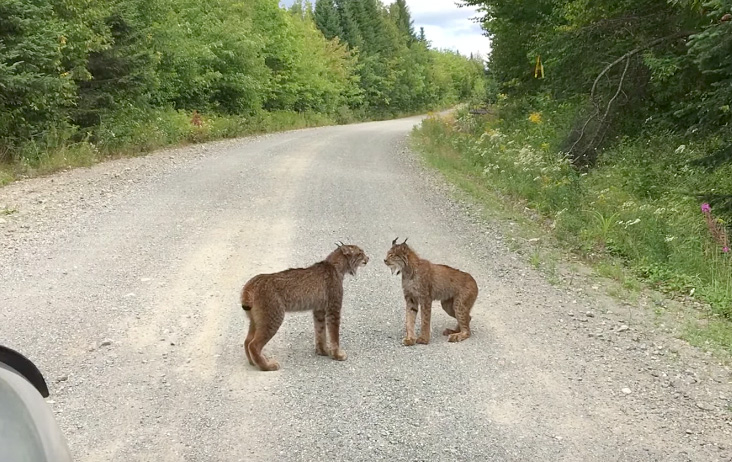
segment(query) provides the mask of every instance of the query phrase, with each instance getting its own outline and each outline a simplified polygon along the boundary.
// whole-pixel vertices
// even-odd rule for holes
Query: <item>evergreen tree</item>
[[[322,32],[326,39],[331,39],[342,36],[343,32],[341,28],[341,21],[334,0],[317,0],[315,5],[314,16],[315,22],[319,30]]]
[[[73,103],[74,95],[73,80],[65,74],[62,66],[63,50],[67,42],[65,34],[66,25],[57,18],[48,2],[40,1],[6,0],[0,3],[0,153],[9,145],[13,145],[46,128],[62,117],[64,108]]]
[[[358,5],[359,0],[337,0],[336,7],[339,16],[341,35],[338,36],[352,48],[360,48],[363,44],[363,39],[360,33],[359,25],[357,21]]]
[[[407,38],[407,43],[410,44],[417,39],[414,30],[413,21],[408,7],[405,0],[396,0],[390,7],[390,14],[393,20],[396,24],[401,34]]]
[[[420,27],[420,31],[418,36],[417,39],[420,42],[428,46],[430,45],[427,39],[425,34],[424,27]]]

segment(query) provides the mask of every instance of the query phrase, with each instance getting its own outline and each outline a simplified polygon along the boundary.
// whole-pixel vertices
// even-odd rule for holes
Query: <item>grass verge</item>
[[[68,168],[87,167],[107,159],[140,155],[160,148],[296,129],[407,116],[412,114],[385,114],[369,116],[344,109],[333,115],[311,112],[263,111],[247,117],[211,114],[194,116],[190,113],[171,109],[159,110],[146,110],[132,108],[108,116],[92,131],[83,134],[71,127],[53,128],[40,140],[27,142],[14,149],[12,154],[0,151],[0,187],[19,179],[44,175]]]
[[[712,205],[702,210],[703,195],[695,195],[693,191],[724,190],[730,182],[729,168],[705,170],[698,161],[716,149],[715,140],[703,140],[685,145],[667,133],[650,140],[622,140],[603,155],[603,162],[591,171],[577,172],[553,145],[562,128],[558,122],[553,126],[541,113],[531,112],[524,123],[509,123],[496,117],[475,117],[462,110],[448,117],[429,117],[413,132],[412,141],[430,165],[484,207],[492,217],[505,223],[509,247],[520,250],[531,264],[545,271],[551,280],[556,277],[556,266],[569,258],[580,259],[590,265],[596,275],[614,281],[607,289],[608,293],[629,303],[636,303],[644,290],[653,290],[692,308],[684,314],[683,338],[693,344],[728,355],[732,354],[732,259],[727,251],[723,208]],[[562,120],[561,113],[552,119]]]

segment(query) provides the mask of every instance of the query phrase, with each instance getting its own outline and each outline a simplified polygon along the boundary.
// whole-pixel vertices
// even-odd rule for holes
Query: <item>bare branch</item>
[[[594,107],[594,111],[588,118],[583,125],[578,137],[569,149],[569,153],[573,153],[574,149],[585,136],[585,131],[590,122],[599,116],[602,112],[600,103],[596,96],[597,87],[604,75],[609,80],[608,72],[614,67],[625,60],[625,66],[616,90],[614,94],[605,107],[604,113],[599,120],[599,127],[590,141],[588,147],[593,150],[593,145],[598,138],[602,129],[601,125],[605,123],[610,113],[613,104],[617,98],[623,91],[623,85],[629,66],[631,58],[642,51],[668,41],[680,38],[688,37],[695,32],[685,31],[656,39],[637,47],[621,56],[606,66],[598,75],[593,83],[590,95],[590,99]]]

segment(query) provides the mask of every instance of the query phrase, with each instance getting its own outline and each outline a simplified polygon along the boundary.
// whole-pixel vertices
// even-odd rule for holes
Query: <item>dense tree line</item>
[[[723,131],[729,135],[732,117],[732,0],[570,0],[539,0],[528,2],[517,0],[465,0],[468,4],[480,6],[484,13],[483,24],[492,40],[492,52],[488,64],[497,92],[517,101],[526,101],[526,94],[555,102],[584,102],[564,149],[573,148],[575,160],[592,163],[596,160],[598,148],[615,134],[632,135],[649,126],[697,134]]]
[[[423,110],[457,102],[481,90],[483,63],[451,52],[432,50],[423,35],[417,38],[404,0],[387,7],[378,0],[321,0],[314,4],[298,2],[287,10],[280,7],[277,0],[214,0],[205,2],[189,0],[6,0],[0,3],[0,156],[18,160],[26,143],[50,144],[115,136],[115,127],[162,109],[225,116],[250,117],[264,111],[316,112],[340,119],[378,117]]]

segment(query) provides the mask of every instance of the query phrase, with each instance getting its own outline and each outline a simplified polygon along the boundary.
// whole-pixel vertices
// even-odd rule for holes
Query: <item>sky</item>
[[[426,37],[431,43],[433,48],[451,49],[467,56],[471,53],[480,53],[485,59],[490,51],[490,41],[483,34],[479,24],[470,19],[480,16],[474,7],[464,7],[460,8],[456,5],[455,0],[407,0],[414,24],[414,30],[418,33],[420,27],[424,27]],[[292,0],[280,0],[283,5],[292,5]],[[386,4],[392,3],[394,0],[381,0]]]

